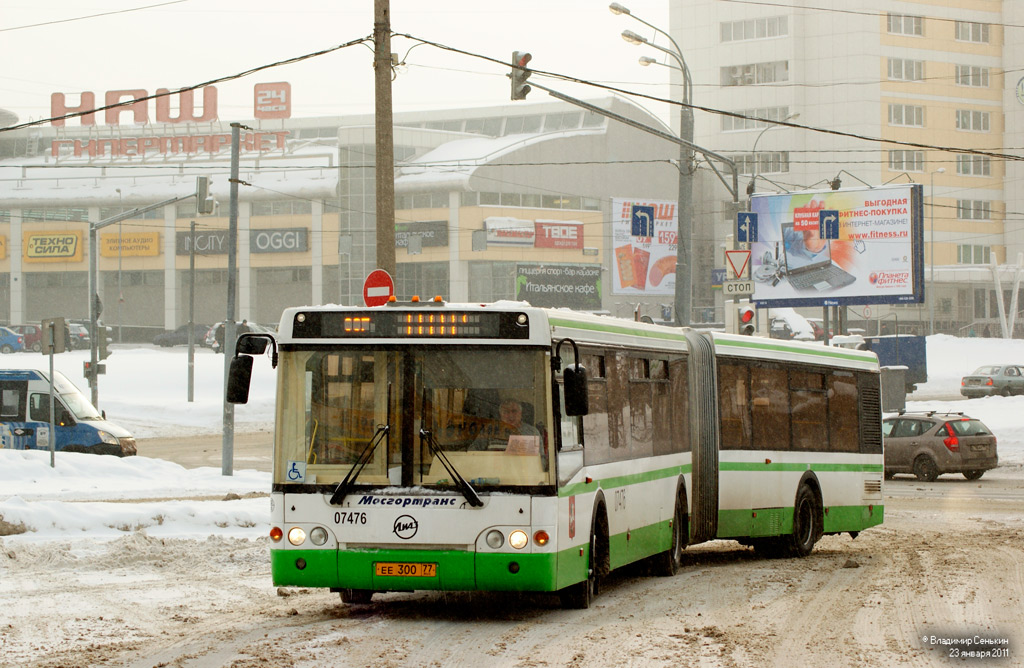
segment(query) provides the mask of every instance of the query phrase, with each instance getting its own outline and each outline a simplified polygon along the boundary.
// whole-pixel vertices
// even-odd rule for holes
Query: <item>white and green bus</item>
[[[567,607],[588,607],[609,571],[648,558],[658,573],[675,574],[685,546],[717,539],[734,539],[767,555],[807,555],[822,534],[856,533],[882,522],[882,451],[879,366],[871,352],[667,327],[510,302],[456,305],[434,300],[365,308],[322,306],[286,309],[277,335],[254,333],[240,336],[228,383],[228,401],[246,402],[254,356],[269,353],[278,369],[272,497],[272,575],[276,585],[331,588],[351,603],[368,602],[375,592],[425,590],[558,592]]]

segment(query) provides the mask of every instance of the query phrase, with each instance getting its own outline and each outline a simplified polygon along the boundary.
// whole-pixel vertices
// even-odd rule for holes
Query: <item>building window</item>
[[[769,38],[788,35],[788,20],[786,16],[779,16],[721,23],[721,42],[727,42]]]
[[[924,152],[913,150],[890,150],[888,153],[889,169],[893,171],[920,172],[924,172]]]
[[[960,65],[956,65],[955,70],[955,83],[960,86],[981,87],[989,87],[989,68],[980,66]]]
[[[465,132],[485,135],[494,137],[500,136],[503,118],[499,117],[493,117],[489,118],[481,118],[467,119],[465,125]]]
[[[990,112],[961,109],[956,111],[956,126],[958,130],[962,130],[980,132],[990,132]]]
[[[918,105],[888,104],[889,125],[897,126],[924,127],[924,107]]]
[[[989,156],[966,154],[957,154],[957,174],[963,175],[982,176],[991,176],[991,160]]]
[[[739,173],[749,175],[756,173],[758,174],[781,173],[789,172],[789,151],[779,152],[762,152],[743,154],[733,156]]]
[[[923,24],[924,18],[920,16],[907,15],[890,13],[887,15],[888,33],[893,34],[923,36]]]
[[[131,207],[101,207],[99,211],[99,217],[101,221],[131,211]],[[164,211],[162,206],[161,208],[155,209],[133,216],[132,220],[163,220],[164,216]]]
[[[22,209],[22,220],[25,222],[42,222],[46,221],[65,222],[88,222],[88,210],[84,208],[39,209],[32,208]]]
[[[544,122],[544,132],[572,129],[577,129],[580,125],[582,117],[581,112],[566,112],[564,113],[555,113],[546,115]]]
[[[957,201],[957,215],[958,219],[967,220],[991,220],[991,202],[987,200],[966,200],[962,199]]]
[[[516,262],[469,262],[469,301],[474,302],[490,302],[502,299],[515,299]]]
[[[312,209],[310,200],[296,199],[289,199],[287,200],[263,201],[257,201],[252,203],[251,215],[256,216],[287,215],[301,214],[310,216]]]
[[[772,124],[756,119],[764,119],[768,121],[781,121],[789,116],[789,106],[784,106],[763,108],[745,109],[736,111],[737,116],[721,116],[721,128],[723,132],[761,129]]]
[[[721,75],[721,86],[741,86],[788,81],[788,61],[775,61],[773,62],[759,63],[722,67],[720,71]]]
[[[955,33],[957,41],[962,41],[982,43],[990,43],[990,25],[986,23],[978,23],[962,21],[956,21]]]
[[[956,247],[958,252],[957,259],[958,264],[989,264],[991,260],[991,246],[961,244]]]
[[[894,58],[888,58],[888,77],[890,80],[913,81],[921,81],[924,77],[924,61]]]

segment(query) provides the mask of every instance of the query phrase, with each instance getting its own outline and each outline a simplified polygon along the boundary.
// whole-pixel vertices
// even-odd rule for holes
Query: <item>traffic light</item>
[[[94,334],[97,338],[98,346],[98,359],[103,360],[109,357],[107,337],[107,330],[106,326],[99,323]]]
[[[754,306],[747,304],[742,304],[738,306],[737,317],[738,333],[742,335],[752,336],[755,331],[755,318],[756,314]]]
[[[209,194],[209,177],[201,176],[197,178],[196,193],[197,213],[206,215],[214,213],[214,199]]]
[[[511,100],[524,100],[531,90],[530,86],[525,83],[531,74],[531,71],[525,68],[532,58],[531,53],[520,51],[513,51],[512,58],[513,67],[509,75],[511,82]]]

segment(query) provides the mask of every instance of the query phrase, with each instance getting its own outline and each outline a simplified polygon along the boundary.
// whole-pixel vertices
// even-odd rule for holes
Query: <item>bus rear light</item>
[[[273,527],[270,531],[270,538],[275,542],[279,542],[283,537],[283,532],[281,528],[277,527]]]
[[[543,530],[538,530],[534,535],[534,540],[537,545],[542,546],[546,545],[549,541],[549,536],[547,532]]]
[[[292,527],[288,532],[288,540],[292,545],[297,546],[301,545],[305,541],[306,535],[305,531],[299,527]]]
[[[523,549],[528,543],[528,537],[525,531],[519,530],[514,530],[509,536],[509,545],[516,549]]]

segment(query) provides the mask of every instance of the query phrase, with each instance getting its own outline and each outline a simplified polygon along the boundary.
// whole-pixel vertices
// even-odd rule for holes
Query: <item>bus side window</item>
[[[19,421],[21,418],[21,408],[22,394],[17,389],[5,388],[0,391],[0,420],[9,421]]]

